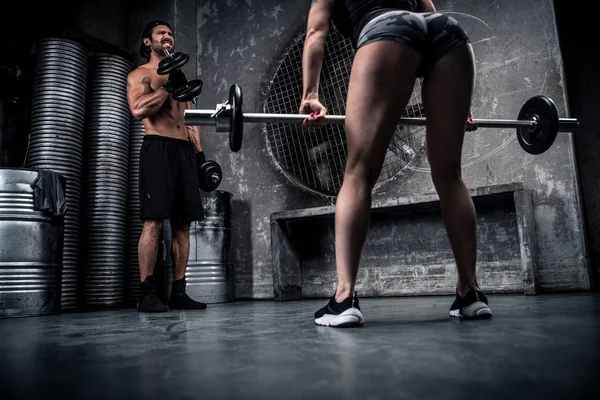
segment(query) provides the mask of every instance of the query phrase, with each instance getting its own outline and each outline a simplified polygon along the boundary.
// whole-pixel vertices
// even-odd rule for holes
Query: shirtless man
[[[158,63],[164,58],[164,49],[174,53],[174,37],[170,25],[163,21],[151,21],[143,30],[140,54],[149,61],[129,73],[127,90],[130,109],[133,116],[144,123],[145,133],[140,154],[140,216],[144,223],[138,247],[138,254],[141,282],[141,291],[137,309],[141,312],[164,312],[170,309],[205,309],[206,305],[189,298],[185,292],[185,275],[189,253],[189,234],[190,222],[204,219],[203,206],[199,191],[198,168],[205,160],[198,127],[184,125],[184,110],[191,107],[191,103],[177,102],[170,97],[173,91],[182,86],[185,76],[181,70],[174,71],[167,75],[157,75]],[[171,295],[167,305],[161,303],[155,291],[153,273],[157,257],[158,243],[165,219],[169,219],[172,228],[171,257],[173,261],[173,279]]]

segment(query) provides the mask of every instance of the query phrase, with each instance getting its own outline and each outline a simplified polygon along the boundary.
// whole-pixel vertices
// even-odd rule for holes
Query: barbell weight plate
[[[243,138],[243,126],[244,122],[243,111],[243,96],[241,87],[236,84],[231,86],[229,94],[229,103],[231,107],[230,118],[230,133],[229,140],[230,150],[233,152],[237,152],[241,149]]]
[[[171,71],[182,68],[189,60],[189,55],[180,52],[176,52],[170,57],[166,57],[162,59],[159,63],[157,71],[158,75],[168,75]]]
[[[202,92],[203,84],[201,80],[197,79],[188,82],[185,86],[174,91],[172,95],[172,98],[177,101],[184,102],[190,101],[196,97]]]
[[[559,127],[559,118],[557,109],[553,101],[545,96],[539,95],[531,98],[524,103],[518,115],[518,120],[529,120],[536,117],[538,122],[534,129],[527,127],[517,127],[517,138],[523,150],[530,154],[536,155],[541,154],[548,150],[553,144],[556,138]]]

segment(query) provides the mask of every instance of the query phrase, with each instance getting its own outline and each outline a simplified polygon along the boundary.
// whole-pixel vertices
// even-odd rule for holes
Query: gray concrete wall
[[[554,100],[562,117],[566,115],[563,70],[551,0],[538,0],[524,3],[517,0],[495,1],[477,0],[436,1],[438,10],[450,12],[464,25],[473,40],[477,61],[477,79],[473,109],[476,118],[515,118],[522,104],[533,95],[545,94]],[[482,129],[469,135],[464,147],[464,178],[470,187],[522,181],[532,190],[542,291],[588,289],[589,283],[583,237],[580,205],[571,136],[562,132],[551,150],[540,156],[528,155],[520,149],[513,130]],[[304,27],[310,2],[301,0],[283,2],[275,0],[201,1],[197,10],[197,74],[206,83],[197,108],[210,108],[226,99],[230,85],[236,83],[243,87],[245,111],[260,111],[267,95],[270,81],[287,46]],[[267,151],[266,143],[261,125],[245,125],[244,148],[238,153],[230,153],[227,144],[227,134],[216,133],[213,128],[202,128],[204,146],[209,157],[223,164],[224,178],[221,189],[232,192],[237,205],[234,211],[234,229],[235,293],[237,298],[272,298],[269,216],[272,212],[331,204],[334,198],[317,195],[297,187],[279,172]],[[374,201],[433,192],[427,161],[422,157],[409,168],[378,187]],[[430,257],[437,256],[432,247]]]
[[[298,0],[284,2],[271,0],[257,1],[200,1],[197,14],[198,76],[204,80],[204,92],[197,104],[197,108],[210,108],[227,99],[230,85],[237,82],[244,90],[244,106],[247,111],[260,109],[264,100],[268,85],[283,51],[306,22],[305,16],[310,2]],[[246,125],[242,151],[232,154],[228,149],[228,134],[218,133],[211,127],[202,127],[203,143],[208,157],[216,160],[222,165],[224,177],[221,189],[232,192],[234,201],[233,228],[234,293],[237,299],[252,298],[264,299],[273,297],[271,265],[269,216],[272,212],[327,204],[327,200],[290,185],[289,181],[274,166],[268,154],[260,125]]]

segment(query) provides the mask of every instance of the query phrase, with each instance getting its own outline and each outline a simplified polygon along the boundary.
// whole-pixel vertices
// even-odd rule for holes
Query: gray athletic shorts
[[[418,76],[423,76],[424,72],[432,66],[448,52],[470,42],[467,34],[460,26],[456,20],[442,13],[417,13],[401,10],[396,10],[384,13],[374,18],[365,25],[360,34],[357,43],[357,50],[367,44],[380,40],[395,40],[405,43],[422,55],[423,60],[418,72]]]

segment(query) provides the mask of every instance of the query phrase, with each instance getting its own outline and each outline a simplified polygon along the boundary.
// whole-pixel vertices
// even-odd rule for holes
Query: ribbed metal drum
[[[216,303],[229,302],[233,300],[233,288],[230,263],[230,252],[232,232],[231,224],[232,210],[232,196],[230,192],[216,190],[208,193],[201,192],[205,215],[205,220],[194,222],[190,225],[190,250],[186,275],[186,292],[192,299],[208,303]],[[165,243],[165,250],[170,246],[171,236],[170,225],[165,223],[164,231]],[[170,255],[165,251],[165,266],[172,265]]]
[[[30,138],[26,163],[27,168],[36,168],[49,169],[61,174],[67,179],[66,199],[69,210],[65,218],[61,306],[62,310],[73,309],[77,306],[78,296],[80,255],[80,219],[81,183],[83,163],[84,125],[86,105],[88,54],[84,46],[69,40],[48,38],[36,43],[30,122]]]
[[[127,199],[129,156],[129,136],[131,115],[127,99],[127,76],[132,67],[130,62],[119,56],[108,54],[92,54],[89,59],[88,104],[86,125],[85,190],[84,204],[85,226],[85,248],[83,254],[84,262],[82,300],[85,307],[110,307],[123,305],[124,301],[126,223],[127,219]]]
[[[126,261],[126,303],[129,305],[135,305],[139,299],[140,279],[140,275],[138,259],[138,245],[143,227],[143,221],[140,220],[139,176],[139,157],[145,131],[143,123],[135,118],[131,117],[129,140],[129,171],[128,184],[127,207],[127,222]]]
[[[51,218],[49,214],[34,209],[34,194],[31,186],[38,176],[38,172],[30,169],[4,168],[0,170],[0,316],[7,317],[49,315],[60,312],[60,302],[62,254],[64,219],[58,218]]]

